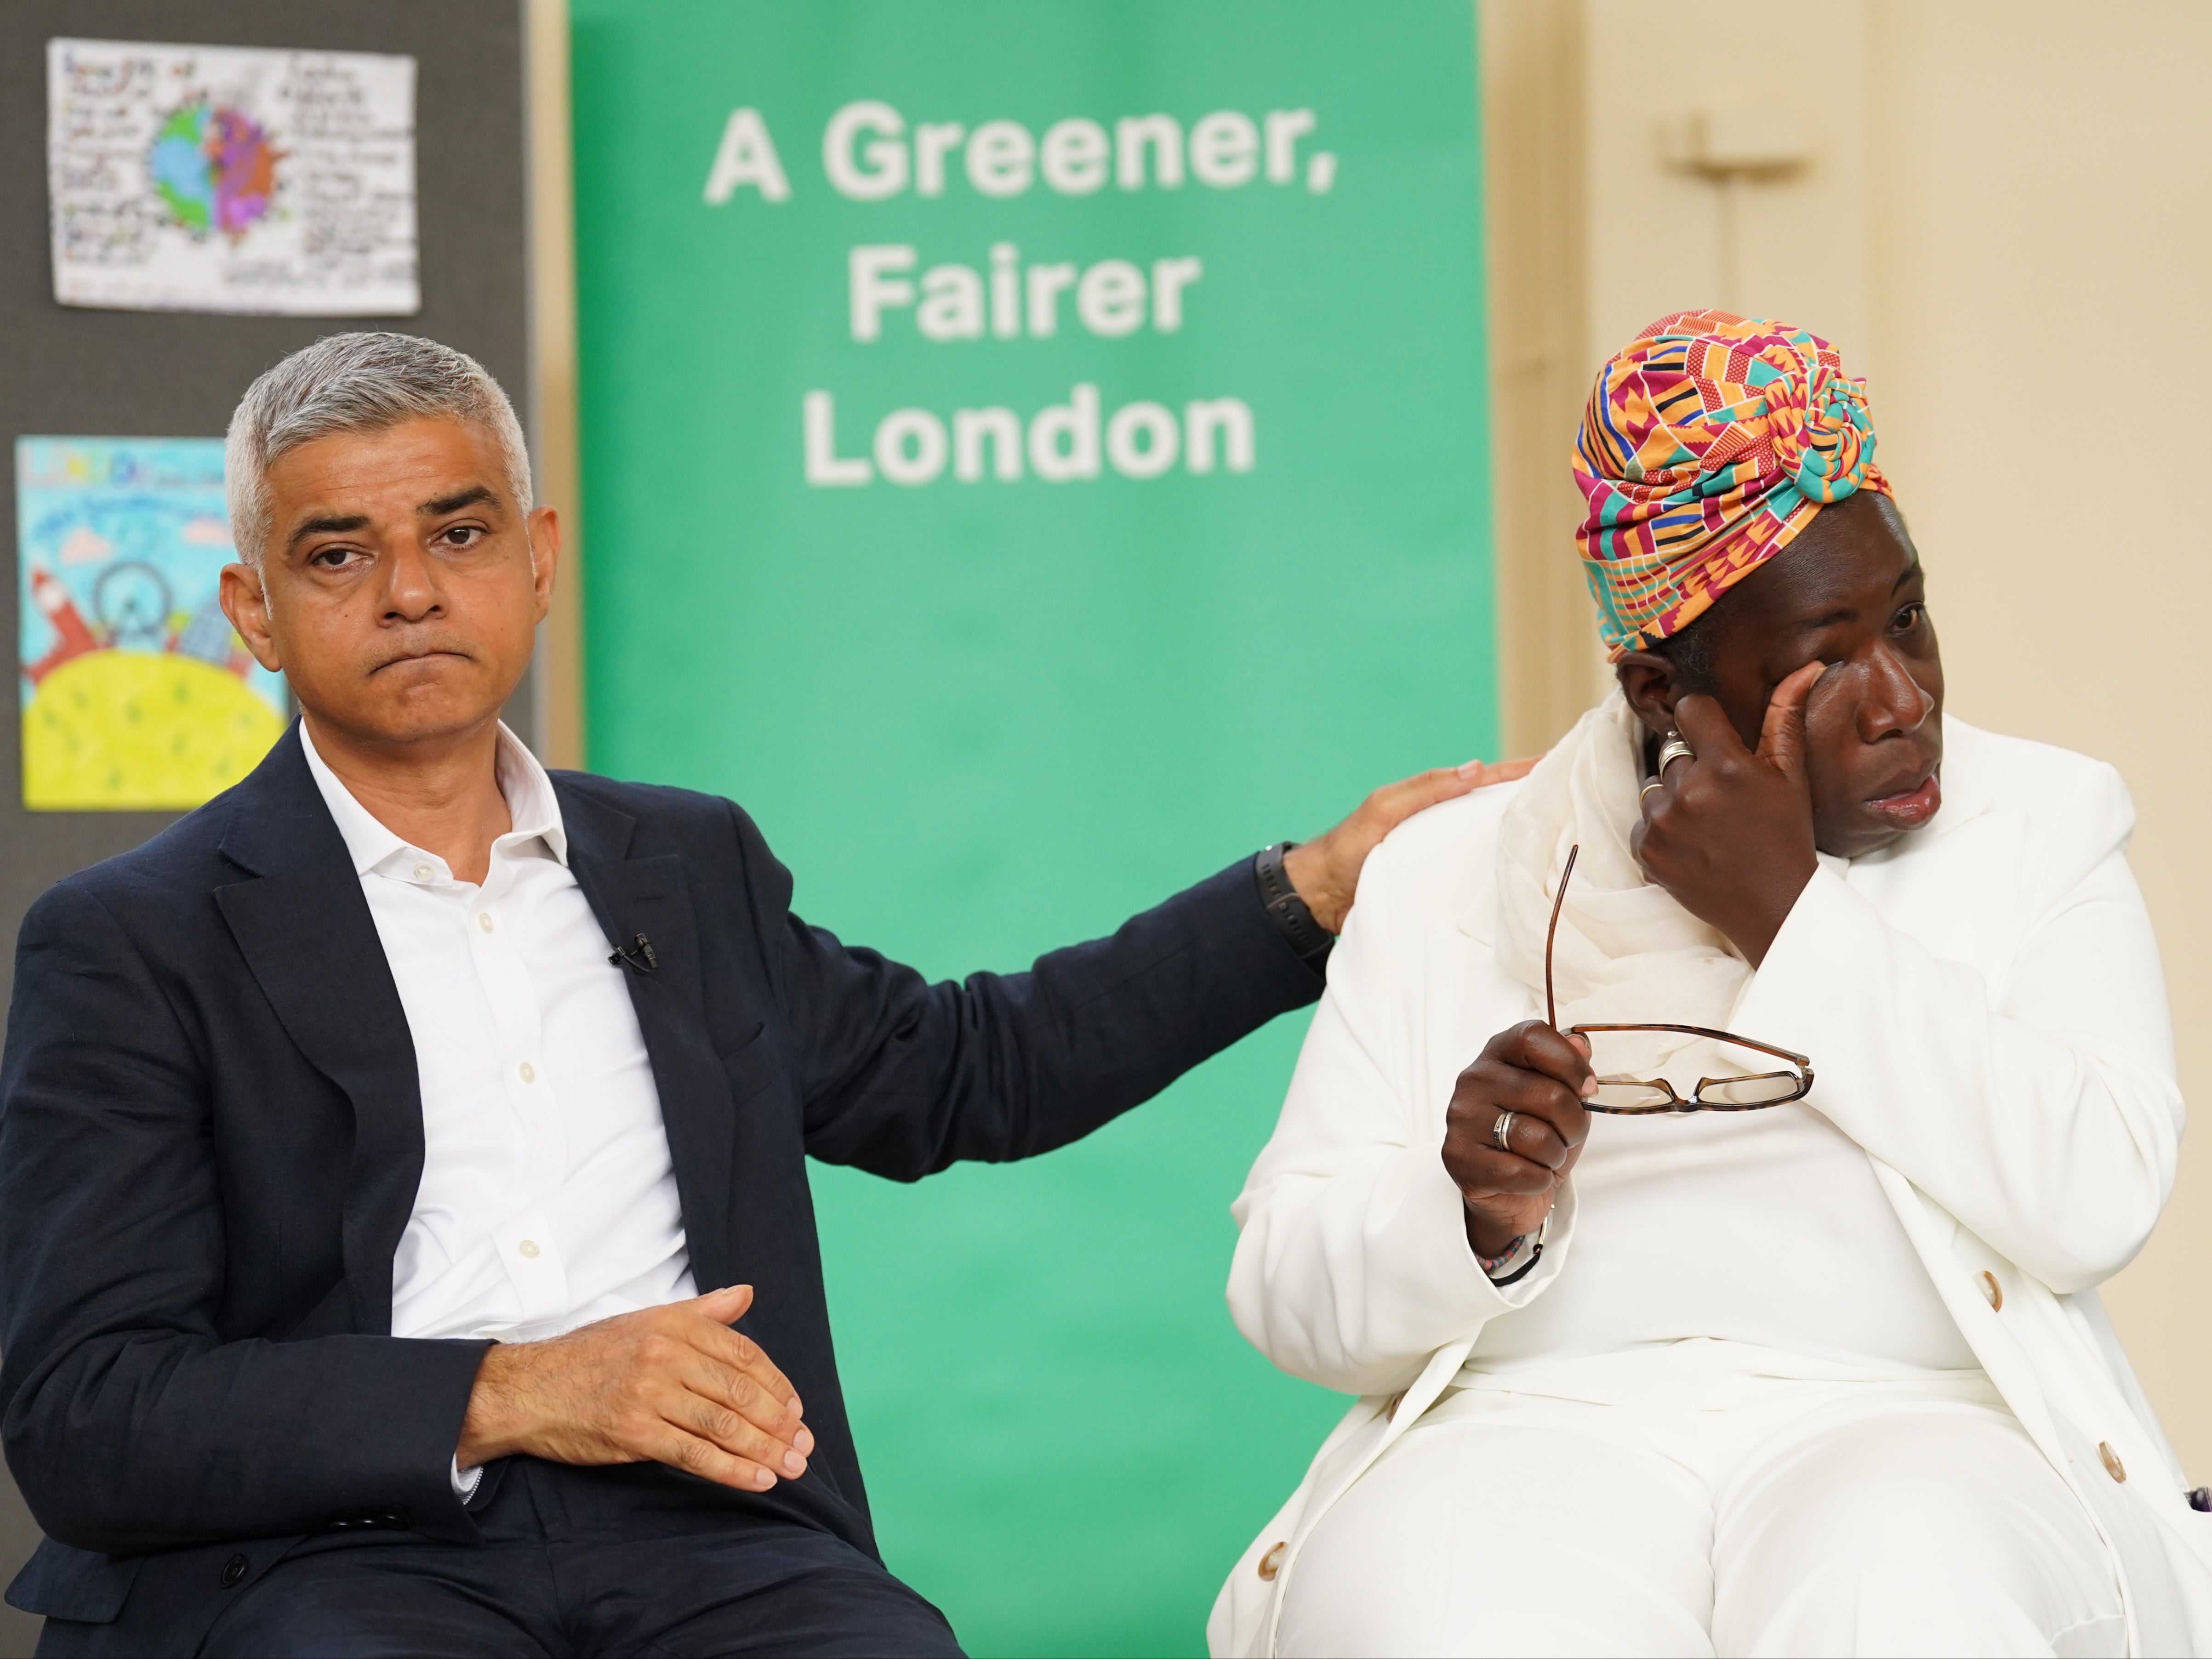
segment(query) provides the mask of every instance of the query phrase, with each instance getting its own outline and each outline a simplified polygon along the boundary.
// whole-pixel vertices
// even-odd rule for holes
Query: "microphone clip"
[[[611,965],[622,964],[644,975],[657,972],[657,955],[647,935],[641,932],[635,935],[631,945],[617,947],[608,959]]]

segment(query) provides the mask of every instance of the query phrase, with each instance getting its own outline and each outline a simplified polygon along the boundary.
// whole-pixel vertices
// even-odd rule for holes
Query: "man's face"
[[[558,549],[557,525],[550,508],[525,516],[512,498],[497,442],[482,426],[442,419],[418,419],[374,433],[331,435],[285,453],[267,473],[269,527],[259,567],[234,563],[223,572],[222,603],[258,661],[285,674],[301,705],[317,721],[364,745],[403,745],[469,733],[493,720],[529,665],[536,625],[548,612]]]

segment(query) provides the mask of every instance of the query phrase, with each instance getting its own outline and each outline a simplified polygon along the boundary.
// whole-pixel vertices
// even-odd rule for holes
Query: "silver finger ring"
[[[1677,760],[1696,760],[1695,752],[1678,732],[1668,734],[1657,751],[1657,770],[1662,776],[1668,766]]]
[[[1510,1139],[1512,1126],[1516,1117],[1515,1111],[1502,1111],[1493,1125],[1493,1141],[1502,1150],[1511,1153]]]

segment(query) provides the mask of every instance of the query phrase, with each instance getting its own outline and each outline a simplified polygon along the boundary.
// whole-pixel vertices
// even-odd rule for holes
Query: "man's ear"
[[[269,624],[268,601],[262,572],[254,565],[235,561],[224,566],[219,578],[219,603],[238,635],[260,665],[272,672],[282,672],[282,665]]]
[[[526,530],[537,597],[536,621],[543,622],[550,610],[562,547],[560,526],[556,509],[538,506],[526,517]]]
[[[1680,693],[1676,687],[1674,664],[1656,653],[1639,651],[1625,653],[1615,665],[1618,680],[1632,711],[1650,731],[1662,736],[1674,730],[1674,705]]]

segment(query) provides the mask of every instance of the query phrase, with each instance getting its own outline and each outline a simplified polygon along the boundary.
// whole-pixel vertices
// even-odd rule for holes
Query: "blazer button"
[[[221,1570],[219,1576],[220,1586],[225,1589],[234,1587],[246,1574],[249,1569],[249,1561],[243,1553],[230,1556]]]
[[[1286,1541],[1276,1543],[1260,1560],[1257,1570],[1260,1577],[1266,1581],[1272,1582],[1278,1577],[1287,1547]]]
[[[1976,1275],[1977,1282],[1984,1299],[1994,1311],[2001,1311],[2003,1301],[2002,1288],[1990,1273],[1985,1270]]]
[[[2106,1470],[2115,1482],[2125,1482],[2127,1476],[2123,1462],[2108,1443],[2100,1441],[2098,1449]]]

